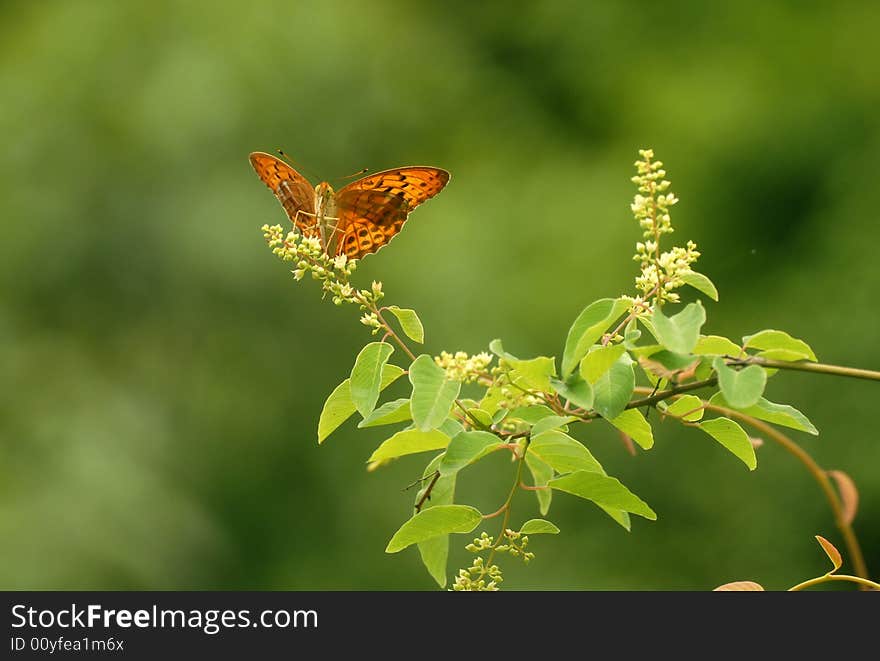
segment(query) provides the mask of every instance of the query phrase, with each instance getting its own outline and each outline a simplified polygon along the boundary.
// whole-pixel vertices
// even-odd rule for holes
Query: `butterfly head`
[[[330,184],[326,182],[322,182],[315,187],[316,198],[322,203],[321,206],[326,207],[327,203],[331,200],[334,194],[334,190]]]

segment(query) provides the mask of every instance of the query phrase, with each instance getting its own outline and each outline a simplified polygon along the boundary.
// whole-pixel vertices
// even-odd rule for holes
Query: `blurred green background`
[[[876,54],[880,7],[876,2],[603,3],[199,2],[6,2],[0,5],[0,287],[0,361],[4,377],[0,418],[0,586],[5,588],[428,589],[435,587],[412,550],[385,555],[387,539],[411,512],[412,492],[401,492],[427,461],[419,455],[369,475],[363,465],[383,430],[357,433],[350,422],[319,449],[314,429],[325,397],[347,374],[367,334],[354,309],[329,306],[309,280],[298,285],[264,245],[259,226],[284,221],[284,212],[247,163],[248,152],[283,147],[314,181],[419,162],[447,168],[454,176],[446,191],[420,209],[390,248],[363,262],[358,282],[383,279],[390,303],[418,309],[427,328],[427,350],[482,350],[497,336],[512,353],[559,355],[568,326],[586,303],[631,290],[638,230],[629,212],[636,149],[650,145],[665,163],[680,203],[673,214],[679,240],[695,239],[704,255],[698,266],[720,287],[721,303],[708,303],[708,331],[737,338],[761,328],[781,328],[808,340],[823,361],[879,369],[877,155],[880,151],[880,70]],[[827,570],[814,533],[842,544],[825,500],[802,466],[771,443],[761,448],[755,473],[699,432],[660,424],[655,448],[632,459],[609,432],[580,433],[606,467],[656,509],[659,522],[636,519],[629,535],[590,504],[559,494],[550,515],[564,535],[532,540],[538,558],[526,570],[508,563],[507,587],[565,589],[703,589],[747,577],[778,589]],[[823,432],[818,438],[793,433],[823,465],[848,471],[861,490],[856,528],[875,578],[880,570],[880,446],[875,417],[880,387],[872,382],[788,373],[772,378],[767,397],[800,407]],[[459,493],[487,510],[500,504],[511,476],[500,457],[463,475]],[[470,561],[458,537],[449,572]],[[536,515],[525,494],[514,517]]]

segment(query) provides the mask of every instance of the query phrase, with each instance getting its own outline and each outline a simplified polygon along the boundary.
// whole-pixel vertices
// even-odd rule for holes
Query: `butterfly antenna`
[[[301,166],[295,161],[285,152],[279,147],[276,151],[286,162],[300,172],[305,174],[313,179],[317,178],[314,172],[306,169]]]
[[[365,168],[346,176],[339,177],[340,185],[342,185],[341,182],[345,182],[346,180],[350,180],[355,179],[369,172],[369,168]]]

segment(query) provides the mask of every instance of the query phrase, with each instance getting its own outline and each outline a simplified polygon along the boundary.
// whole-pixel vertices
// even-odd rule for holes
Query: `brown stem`
[[[770,425],[753,417],[736,410],[706,403],[705,408],[729,417],[738,419],[742,421],[778,443],[803,464],[819,485],[830,505],[834,516],[835,522],[843,537],[855,572],[860,578],[869,579],[869,574],[861,548],[852,526],[848,521],[839,497],[826,473],[809,454],[794,441]]]
[[[402,340],[383,317],[380,310],[373,304],[371,311],[376,313],[378,319],[387,332],[413,361],[416,359],[416,356]]]
[[[705,380],[676,386],[672,388],[659,392],[654,392],[647,388],[636,388],[634,392],[653,392],[650,396],[640,399],[631,401],[626,405],[625,409],[633,409],[653,405],[668,398],[677,396],[687,392],[712,386],[717,383],[717,377],[712,377]],[[600,417],[598,413],[594,412],[590,412],[578,418],[579,420],[586,421]]]
[[[434,487],[440,476],[440,472],[438,469],[434,474],[433,478],[426,488],[423,494],[415,505],[415,509],[417,513],[421,511],[421,509],[426,501],[429,500],[432,491]]]
[[[602,340],[602,346],[607,346],[611,339],[620,333],[623,328],[633,319],[637,317],[639,313],[635,309],[629,313],[610,333],[606,333]],[[645,300],[649,299],[657,293],[659,289],[659,286],[655,286],[651,291],[644,296]]]

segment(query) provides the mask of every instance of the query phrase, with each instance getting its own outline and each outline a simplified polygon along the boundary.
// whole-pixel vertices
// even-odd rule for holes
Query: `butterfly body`
[[[295,227],[304,235],[319,238],[325,251],[331,255],[345,254],[351,259],[358,259],[383,247],[398,233],[414,208],[440,191],[449,180],[449,173],[442,169],[426,166],[416,166],[392,169],[363,177],[336,191],[325,181],[313,188],[307,179],[283,161],[269,154],[254,151],[250,156],[251,163],[258,175],[278,198]]]

